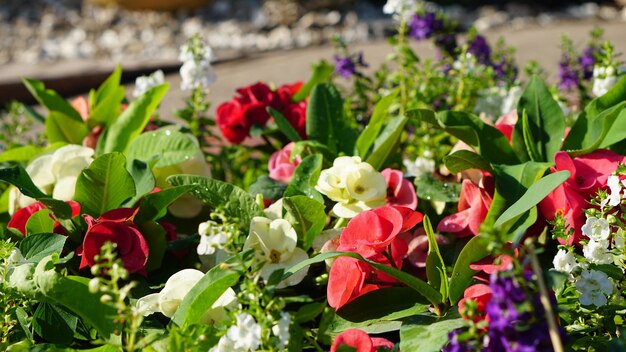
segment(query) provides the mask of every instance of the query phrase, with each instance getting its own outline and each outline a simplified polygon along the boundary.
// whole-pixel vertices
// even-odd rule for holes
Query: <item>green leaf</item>
[[[146,162],[140,160],[132,159],[133,160],[127,159],[127,170],[133,179],[135,186],[136,192],[135,196],[126,203],[129,206],[134,206],[137,201],[154,189],[155,185],[155,179],[150,167]]]
[[[447,132],[475,148],[484,159],[493,164],[517,164],[519,161],[507,139],[501,132],[494,127],[485,123],[475,115],[459,111],[443,111],[436,114],[433,121],[433,115],[431,111],[427,110],[412,110],[408,112],[410,117],[414,117]]]
[[[40,336],[49,342],[68,345],[72,343],[75,329],[76,329],[78,318],[61,306],[42,302],[38,306],[33,316],[33,330]]]
[[[422,351],[426,352],[435,351],[439,351],[449,342],[448,335],[452,330],[465,326],[467,323],[455,312],[449,312],[445,317],[439,318],[433,316],[423,315],[418,315],[403,323],[400,332],[400,351]]]
[[[623,102],[603,111],[595,117],[588,120],[588,125],[584,135],[580,139],[580,149],[568,152],[573,156],[577,156],[587,154],[592,152],[601,146],[609,146],[622,140],[626,135],[618,122],[623,122],[626,120],[625,111],[626,102]]]
[[[126,169],[126,159],[121,153],[109,153],[96,158],[89,167],[83,170],[77,179],[76,188],[74,199],[81,204],[81,208],[82,212],[97,217],[110,210],[118,208],[124,201],[132,197],[136,194],[135,185],[132,177]]]
[[[293,196],[283,198],[283,206],[287,211],[286,219],[292,224],[298,235],[298,237],[302,242],[302,248],[307,251],[311,246],[314,240],[322,231],[326,223],[325,205],[305,196]]]
[[[388,287],[369,292],[357,298],[343,306],[336,312],[340,317],[350,322],[357,323],[361,326],[366,326],[379,321],[392,321],[402,319],[417,314],[427,312],[430,304],[419,294],[415,291],[409,288],[399,287]]]
[[[416,192],[419,198],[433,201],[454,202],[458,202],[461,189],[461,184],[457,183],[444,182],[435,178],[429,174],[425,174],[413,180],[416,187]]]
[[[105,138],[102,153],[108,153],[117,151],[124,152],[133,139],[140,135],[148,123],[150,118],[160,103],[170,85],[166,83],[152,88],[139,98],[133,101],[121,115],[111,124],[107,127],[106,132],[101,138]]]
[[[54,232],[53,231],[55,221],[51,218],[51,211],[47,209],[43,209],[33,214],[28,219],[26,225],[26,234],[50,233]]]
[[[69,103],[53,90],[47,89],[42,81],[34,80],[23,78],[22,80],[24,84],[29,91],[41,105],[47,108],[51,112],[57,112],[67,117],[71,121],[83,123],[82,117],[80,115]]]
[[[427,283],[416,277],[408,273],[399,270],[395,268],[366,259],[357,253],[349,252],[326,252],[309,259],[301,262],[288,269],[284,274],[283,281],[296,272],[310,265],[324,261],[327,259],[343,256],[351,257],[368,264],[374,268],[382,272],[395,278],[409,287],[416,291],[427,299],[432,304],[437,308],[442,301],[442,297],[441,294]]]
[[[428,253],[426,263],[426,270],[429,284],[436,289],[438,289],[442,296],[444,301],[448,300],[449,288],[448,277],[446,271],[446,267],[440,252],[436,238],[430,221],[428,216],[424,216],[423,223],[424,229],[428,239]]]
[[[601,96],[593,100],[585,107],[585,111],[588,117],[593,117],[598,115],[602,112],[626,100],[626,77],[622,77],[608,92]]]
[[[295,142],[296,141],[302,141],[301,137],[291,124],[284,116],[281,112],[271,107],[267,107],[268,111],[270,115],[274,118],[274,120],[282,133],[290,140]]]
[[[120,86],[122,70],[121,64],[120,66],[119,64],[109,77],[105,80],[94,94],[90,98],[90,113],[88,122],[96,122],[92,124],[102,124],[107,125],[119,116],[121,109],[121,103],[125,95],[125,88]]]
[[[36,263],[51,254],[55,253],[60,254],[67,238],[66,236],[50,233],[40,233],[25,237],[19,244],[18,247],[25,259],[29,262]]]
[[[183,195],[189,192],[196,187],[193,185],[183,185],[162,190],[158,192],[145,195],[139,206],[139,211],[136,217],[138,221],[156,220],[164,216],[167,212],[167,207]]]
[[[54,150],[66,144],[62,142],[58,142],[50,145],[46,147],[40,147],[32,145],[28,145],[14,148],[7,150],[0,155],[0,162],[8,162],[12,161],[19,162],[25,165],[29,161],[33,159],[43,153]]]
[[[0,180],[9,183],[18,188],[19,191],[24,195],[33,198],[43,198],[48,196],[37,188],[24,168],[21,165],[17,164],[9,166],[0,168]]]
[[[199,149],[193,138],[181,132],[166,127],[157,130],[144,133],[133,139],[125,153],[126,157],[130,160],[134,159],[143,161],[148,163],[154,159],[157,163],[152,167],[161,168],[178,164],[187,160],[193,157],[197,154]]]
[[[399,90],[396,89],[386,96],[381,99],[376,105],[368,124],[358,138],[356,144],[358,155],[363,159],[365,159],[370,148],[374,143],[376,139],[383,127],[388,116],[390,107],[397,97]]]
[[[533,76],[523,93],[519,101],[517,109],[518,116],[523,117],[516,123],[512,137],[512,145],[518,157],[523,161],[528,160],[528,156],[535,161],[552,161],[555,153],[560,150],[563,142],[565,127],[565,121],[563,113],[557,102],[553,99],[552,95],[544,83],[537,76]],[[527,120],[524,119],[524,111],[527,115]],[[532,152],[530,156],[528,150]]]
[[[88,132],[87,125],[83,122],[74,120],[63,114],[52,110],[45,121],[45,132],[49,142],[52,143],[56,143],[60,142],[74,144],[82,144],[83,139],[87,136]]]
[[[506,225],[512,222],[512,225],[507,229],[503,231],[502,241],[507,242],[511,242],[515,248],[517,247],[523,238],[529,228],[536,223],[538,211],[536,206],[532,206],[528,211],[523,213],[515,218],[514,217],[515,221],[511,220]]]
[[[498,227],[529,210],[536,205],[555,189],[568,179],[571,176],[568,170],[562,170],[544,177],[531,185],[521,198],[520,198],[499,217],[494,226]]]
[[[189,292],[184,298],[171,320],[180,327],[188,327],[193,324],[201,323],[203,316],[212,306],[217,299],[230,287],[236,284],[243,273],[251,265],[253,252],[249,251],[241,254],[242,258],[232,257],[222,264],[214,267],[207,272],[203,277]]]
[[[268,176],[262,176],[255,181],[249,188],[249,192],[254,198],[258,194],[262,194],[264,199],[272,200],[276,200],[280,199],[283,195],[287,187],[287,185],[281,182],[277,181],[273,179]]]
[[[471,151],[467,150],[459,150],[444,157],[443,161],[450,173],[455,174],[470,169],[477,169],[486,171],[492,173],[493,171],[490,164],[484,158],[477,154]]]
[[[149,247],[149,255],[145,268],[149,273],[160,268],[166,251],[167,240],[166,239],[166,230],[161,225],[154,221],[143,221],[138,225]]]
[[[315,154],[305,157],[295,170],[291,181],[282,196],[287,197],[299,195],[303,195],[315,200],[323,204],[324,202],[323,198],[319,192],[315,189],[322,167],[323,157],[319,154]]]
[[[507,205],[510,206],[522,197],[526,193],[527,189],[542,177],[545,171],[549,168],[550,164],[546,163],[541,163],[529,161],[525,163],[516,165],[494,165],[496,185],[497,190],[507,202]]]
[[[47,197],[48,198],[38,198],[37,200],[46,206],[51,212],[57,220],[68,219],[72,218],[72,210],[71,206],[67,203],[63,201]]]
[[[487,248],[487,241],[483,238],[479,236],[475,236],[467,243],[460,253],[454,266],[452,274],[450,278],[449,292],[450,304],[455,305],[463,297],[465,289],[468,287],[473,277],[477,271],[473,270],[469,267],[472,263],[476,262],[484,258],[490,254]]]
[[[255,216],[263,216],[263,213],[250,194],[238,187],[221,181],[200,176],[188,175],[175,175],[167,178],[167,181],[174,186],[193,185],[197,186],[190,193],[213,208],[223,207],[226,215],[232,219],[238,219],[240,227],[243,231],[248,231],[251,219]]]
[[[297,102],[304,101],[309,95],[312,89],[319,84],[328,81],[332,75],[335,67],[324,60],[321,60],[317,63],[312,65],[313,71],[312,75],[308,82],[302,86],[302,88],[293,96],[292,101]]]
[[[381,169],[387,159],[394,149],[399,143],[405,126],[408,120],[408,118],[404,116],[397,116],[389,121],[389,123],[385,126],[380,134],[376,139],[372,148],[372,152],[366,160],[366,162],[373,166],[377,170]]]
[[[302,324],[311,321],[323,312],[327,305],[325,301],[323,302],[316,302],[304,305],[299,308],[295,315],[295,320],[298,324]]]

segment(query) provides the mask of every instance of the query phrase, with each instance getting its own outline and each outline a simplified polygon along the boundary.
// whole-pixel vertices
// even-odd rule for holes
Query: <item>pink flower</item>
[[[340,346],[344,345],[349,346],[355,349],[355,352],[374,352],[382,350],[389,350],[393,349],[394,345],[391,341],[383,338],[372,338],[365,332],[359,329],[352,328],[346,330],[336,337],[331,348],[331,352],[335,352]]]
[[[567,180],[544,199],[539,205],[540,210],[547,220],[554,220],[557,213],[561,213],[564,217],[568,226],[574,229],[574,235],[566,241],[570,244],[574,243],[578,244],[583,237],[581,229],[586,220],[583,209],[590,207],[588,199],[602,187],[606,187],[608,176],[617,169],[619,162],[626,162],[626,158],[609,150],[599,149],[589,154],[572,159],[566,152],[556,152],[555,157],[555,167],[551,168],[552,172],[567,170],[571,173]]]
[[[291,153],[295,144],[293,141],[280,150],[272,154],[269,160],[269,177],[280,182],[289,183],[296,168],[302,160],[298,154],[292,161],[291,159]]]
[[[473,322],[478,322],[482,320],[486,320],[489,321],[489,317],[486,313],[486,308],[487,304],[491,299],[492,295],[492,291],[489,285],[483,284],[476,284],[467,288],[464,292],[464,298],[458,302],[458,310],[461,314],[464,319],[469,320],[469,317],[465,316],[463,312],[467,300],[472,300],[477,303],[477,307],[476,312],[478,313],[477,316],[473,317]]]
[[[413,186],[410,181],[404,179],[401,171],[388,168],[381,172],[387,183],[387,204],[392,205],[406,207],[413,209],[417,208],[417,197]]]
[[[458,213],[449,216],[441,220],[437,228],[438,232],[446,232],[451,233],[458,237],[462,237],[472,235],[477,235],[480,227],[486,216],[491,205],[492,199],[486,190],[477,186],[469,180],[464,180],[462,184],[462,188],[458,206]]]
[[[427,259],[429,246],[428,239],[423,228],[419,228],[412,232],[407,232],[401,233],[398,237],[404,240],[408,246],[406,258],[410,264],[418,268],[425,268]],[[439,234],[435,234],[436,242],[440,245],[447,244],[449,240],[444,236]]]

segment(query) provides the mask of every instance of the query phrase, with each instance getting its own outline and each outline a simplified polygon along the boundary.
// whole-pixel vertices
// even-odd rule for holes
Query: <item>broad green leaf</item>
[[[507,205],[511,205],[522,197],[529,187],[541,178],[546,170],[549,168],[550,164],[546,163],[541,163],[529,161],[525,163],[516,165],[494,165],[496,189],[503,197],[507,201]]]
[[[538,213],[537,206],[532,206],[528,211],[521,214],[505,224],[503,234],[501,234],[503,242],[511,242],[515,248],[517,247],[523,238],[529,228],[536,223]],[[512,223],[510,227],[506,228],[509,223]]]
[[[31,215],[28,219],[26,225],[26,233],[30,235],[34,234],[43,233],[52,233],[53,231],[55,221],[51,218],[51,211],[47,209],[43,209]]]
[[[146,162],[134,159],[127,159],[127,170],[133,179],[135,185],[136,195],[125,204],[131,207],[135,205],[135,203],[145,195],[154,190],[155,184],[155,179],[150,167]]]
[[[381,169],[389,156],[398,145],[408,119],[406,116],[397,116],[389,121],[380,134],[376,139],[372,148],[372,152],[366,160],[366,162],[373,166],[377,170]]]
[[[66,144],[62,142],[57,142],[50,145],[46,147],[40,147],[32,145],[28,145],[7,150],[0,154],[0,162],[9,162],[13,161],[18,162],[25,164],[36,157],[43,153],[54,150]]]
[[[325,205],[305,196],[293,196],[283,198],[283,206],[287,212],[286,219],[292,224],[298,235],[298,237],[302,243],[302,248],[307,251],[311,246],[316,236],[320,234],[326,223]]]
[[[122,73],[122,67],[119,63],[111,74],[99,87],[94,93],[92,102],[94,107],[98,105],[98,104],[106,99],[106,97],[114,93],[118,88],[120,86]]]
[[[33,336],[31,331],[30,330],[29,326],[31,325],[29,321],[28,322],[29,315],[24,309],[24,308],[18,306],[15,311],[16,316],[20,326],[27,339],[32,341],[33,340]]]
[[[132,197],[136,194],[135,185],[132,177],[126,169],[126,159],[121,153],[108,153],[98,157],[92,162],[90,166],[82,171],[77,180],[74,199],[81,204],[82,212],[97,217],[110,210],[118,208],[124,201]]]
[[[461,184],[457,183],[444,182],[435,178],[429,174],[425,174],[415,179],[414,183],[416,187],[416,193],[419,198],[433,201],[454,202],[458,202],[461,189]]]
[[[519,101],[517,109],[518,116],[522,117],[516,124],[513,132],[512,141],[513,148],[520,160],[525,161],[534,156],[527,153],[530,149],[536,155],[530,160],[539,161],[552,161],[555,153],[560,150],[563,142],[565,127],[565,121],[563,113],[559,105],[552,97],[552,95],[544,83],[537,76],[533,76],[524,91]],[[523,117],[525,111],[527,115],[527,121]]]
[[[156,159],[156,164],[152,167],[161,168],[178,164],[192,158],[197,154],[199,149],[194,140],[188,135],[170,128],[162,128],[157,130],[144,133],[140,135],[131,142],[125,153],[126,157],[130,160],[137,159],[149,163],[152,159]]]
[[[495,224],[496,228],[529,210],[536,205],[555,189],[568,179],[571,176],[568,170],[562,170],[544,177],[531,185],[521,198],[520,198],[499,217]]]
[[[295,315],[294,319],[298,324],[302,324],[311,321],[323,312],[327,305],[325,301],[323,302],[316,302],[304,305],[299,308]]]
[[[626,77],[622,77],[608,92],[601,96],[593,100],[585,107],[585,111],[588,117],[593,117],[598,115],[602,112],[626,100]]]
[[[268,176],[262,176],[255,182],[249,187],[249,192],[254,198],[258,194],[262,194],[264,199],[272,200],[276,200],[280,199],[283,195],[287,187],[287,185],[281,182],[277,181],[273,179]]]
[[[509,142],[503,134],[493,126],[487,124],[475,115],[459,111],[443,111],[436,114],[434,122],[431,111],[425,110],[411,110],[409,114],[436,127],[440,128],[475,148],[484,159],[493,164],[517,164],[519,161]]]
[[[291,181],[285,191],[283,196],[287,197],[299,195],[303,195],[315,200],[323,204],[324,202],[323,198],[319,192],[315,189],[322,167],[323,157],[319,154],[314,154],[305,157],[295,170]]]
[[[296,142],[302,140],[302,139],[298,133],[291,124],[284,116],[281,112],[271,107],[268,107],[269,114],[273,117],[276,124],[279,128],[282,133],[290,140]]]
[[[61,306],[42,302],[38,306],[33,316],[33,330],[40,336],[49,342],[68,345],[72,343],[78,320],[78,318]]]
[[[430,221],[428,216],[424,216],[423,223],[424,229],[428,239],[428,253],[426,263],[426,270],[429,284],[436,289],[438,289],[442,296],[444,301],[448,300],[449,288],[448,277],[446,271],[446,267],[440,252],[436,238]]]
[[[312,75],[308,82],[302,86],[302,87],[292,98],[294,102],[299,102],[305,100],[309,95],[312,89],[317,85],[321,83],[325,82],[329,80],[334,70],[334,66],[330,64],[324,60],[320,60],[319,62],[312,65],[313,71]]]
[[[242,258],[232,257],[220,265],[214,267],[207,272],[203,277],[189,292],[184,298],[176,312],[172,318],[172,322],[181,327],[188,327],[191,325],[201,323],[203,316],[212,306],[217,299],[230,287],[236,284],[243,273],[251,265],[252,259],[252,251],[241,253]]]
[[[111,124],[107,127],[106,132],[101,138],[105,138],[102,153],[108,153],[117,151],[124,152],[133,139],[140,135],[148,123],[151,116],[157,108],[169,87],[169,83],[165,83],[149,90],[143,95],[132,102],[122,114]]]
[[[41,105],[47,108],[49,112],[57,112],[67,117],[71,121],[83,123],[82,117],[80,115],[66,100],[53,90],[49,89],[46,89],[44,83],[41,81],[24,78],[22,80],[24,84],[29,91]]]
[[[60,142],[74,144],[82,144],[83,139],[87,136],[88,132],[86,124],[82,121],[76,121],[61,113],[55,111],[51,111],[45,121],[45,132],[49,142],[52,143],[56,143]]]
[[[409,288],[399,287],[388,287],[369,292],[357,298],[343,306],[337,311],[337,315],[346,320],[353,323],[360,323],[364,325],[370,325],[378,321],[390,321],[402,319],[417,314],[427,312],[430,304],[419,294],[415,291]]]
[[[619,118],[625,110],[626,102],[623,102],[603,111],[593,118],[589,119],[587,129],[582,137],[580,141],[580,149],[568,152],[573,156],[577,156],[587,154],[592,152],[601,146],[609,146],[622,140],[626,135],[618,122],[623,122],[626,117]],[[608,134],[609,139],[605,141]]]
[[[0,168],[0,180],[9,183],[18,188],[19,191],[24,195],[33,198],[43,198],[48,196],[37,188],[24,168],[21,165],[17,164],[9,166]]]
[[[90,113],[88,121],[92,126],[96,124],[103,124],[107,125],[119,116],[121,109],[121,103],[124,98],[125,92],[125,88],[120,86],[122,70],[121,65],[118,65],[112,73],[100,86],[93,94],[90,94]]]
[[[422,351],[426,352],[439,351],[449,342],[448,335],[452,330],[465,326],[467,323],[455,312],[450,312],[444,317],[437,317],[426,315],[418,315],[403,323],[400,332],[400,351]]]
[[[480,260],[489,255],[489,251],[487,249],[487,241],[483,238],[479,236],[475,236],[467,243],[460,253],[454,266],[452,274],[450,278],[449,292],[450,304],[455,305],[463,297],[465,289],[468,287],[473,277],[477,271],[473,270],[469,267],[471,264]]]
[[[606,148],[612,145],[622,141],[626,138],[626,130],[622,128],[610,128],[604,137],[600,145],[600,148]],[[622,109],[614,121],[612,126],[622,126],[626,125],[626,109]]]
[[[139,206],[139,211],[136,217],[138,222],[139,221],[157,220],[162,217],[167,213],[167,207],[183,195],[193,190],[196,186],[192,185],[183,185],[165,189],[155,193],[151,193],[144,196]]]
[[[296,272],[313,264],[325,261],[327,259],[343,256],[351,257],[368,264],[374,268],[382,272],[395,278],[409,287],[413,289],[426,298],[437,309],[442,301],[442,295],[427,283],[416,277],[408,273],[399,270],[395,268],[366,259],[357,253],[349,252],[326,252],[303,261],[286,270],[283,277],[283,281]]]
[[[45,302],[60,305],[77,315],[85,322],[95,328],[104,339],[108,339],[111,334],[116,330],[121,330],[121,327],[112,320],[118,315],[116,309],[111,305],[105,304],[100,301],[102,293],[91,293],[89,290],[89,278],[74,276],[62,276],[55,271],[54,260],[49,256],[39,262],[35,271],[34,280],[43,296],[39,297]]]
[[[60,254],[67,238],[66,236],[50,233],[40,233],[25,237],[18,245],[21,253],[28,262],[36,263],[51,254],[55,253]]]
[[[493,171],[490,164],[484,158],[477,154],[471,151],[467,150],[459,150],[444,157],[443,160],[444,163],[450,172],[454,174],[470,169],[477,169],[486,171],[492,173]]]
[[[47,197],[45,198],[38,198],[37,200],[46,206],[51,212],[57,220],[66,219],[70,219],[72,216],[72,209],[69,204],[63,201]]]
[[[395,90],[381,99],[376,105],[369,121],[363,132],[359,136],[356,143],[358,154],[362,159],[365,159],[370,148],[374,143],[389,116],[389,108],[396,99],[399,92],[399,90]]]
[[[166,230],[161,225],[154,221],[143,221],[138,225],[149,247],[149,254],[145,269],[150,272],[161,268],[162,261],[166,251],[166,246],[167,242],[166,237]]]
[[[222,207],[227,215],[232,219],[238,219],[240,227],[243,231],[248,231],[251,219],[255,216],[263,216],[263,213],[250,194],[238,187],[221,181],[200,176],[190,175],[175,175],[167,178],[167,181],[174,186],[193,185],[197,186],[189,193],[213,208]]]

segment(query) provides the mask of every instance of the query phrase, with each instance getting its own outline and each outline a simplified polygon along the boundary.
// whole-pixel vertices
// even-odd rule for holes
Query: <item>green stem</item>
[[[397,48],[399,61],[400,85],[400,96],[401,100],[400,109],[400,115],[404,116],[406,104],[407,104],[406,72],[404,71],[405,61],[403,55],[404,50],[402,50],[406,44],[405,42],[406,38],[406,20],[402,17],[400,24],[398,35],[398,46]]]

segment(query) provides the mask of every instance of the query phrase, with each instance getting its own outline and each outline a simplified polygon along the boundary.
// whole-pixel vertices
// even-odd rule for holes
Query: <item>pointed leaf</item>
[[[321,60],[317,63],[312,65],[313,71],[312,75],[308,82],[302,86],[302,87],[292,98],[294,102],[299,102],[305,100],[309,95],[312,89],[317,85],[324,82],[328,81],[332,75],[335,67],[324,60]]]
[[[283,206],[287,211],[288,216],[285,217],[294,227],[302,244],[303,250],[308,250],[311,246],[316,236],[322,232],[326,223],[325,205],[305,196],[283,197]]]
[[[322,168],[323,157],[319,154],[315,154],[305,157],[295,170],[291,181],[282,196],[287,197],[299,195],[303,195],[315,200],[320,203],[324,203],[323,197],[321,195],[315,188]]]
[[[365,159],[370,148],[374,143],[389,115],[388,110],[392,103],[396,100],[399,90],[396,89],[379,101],[374,108],[372,115],[367,125],[363,131],[359,136],[356,143],[358,154],[362,159]]]
[[[473,277],[477,271],[470,268],[470,264],[478,261],[484,258],[490,254],[487,248],[487,241],[483,238],[479,236],[475,236],[469,241],[462,250],[459,255],[454,266],[452,274],[450,278],[449,292],[450,304],[455,305],[463,297],[465,289],[468,287]]]
[[[380,170],[387,160],[389,156],[398,145],[408,119],[406,116],[397,116],[389,121],[380,134],[376,139],[372,148],[372,152],[366,161],[376,169]]]
[[[267,107],[268,111],[273,118],[280,130],[289,140],[294,142],[302,140],[298,133],[291,124],[284,116],[281,112],[271,107]]]
[[[470,169],[477,169],[486,171],[492,173],[493,171],[491,165],[484,158],[477,154],[471,151],[467,150],[459,150],[443,158],[444,163],[450,172],[454,174]]]

